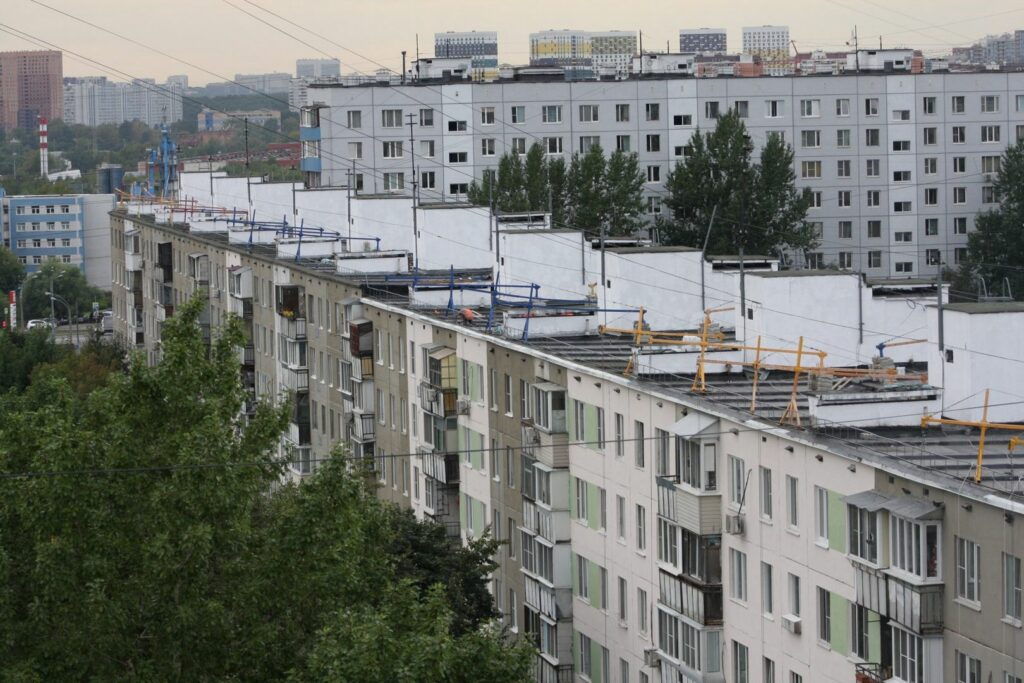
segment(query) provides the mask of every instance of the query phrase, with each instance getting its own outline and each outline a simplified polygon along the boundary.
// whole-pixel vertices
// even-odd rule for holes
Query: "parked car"
[[[100,327],[102,335],[113,334],[113,318],[112,311],[104,311]]]
[[[34,319],[28,321],[27,325],[27,329],[32,330],[30,329],[43,328],[51,329],[55,326],[48,320],[42,319]]]

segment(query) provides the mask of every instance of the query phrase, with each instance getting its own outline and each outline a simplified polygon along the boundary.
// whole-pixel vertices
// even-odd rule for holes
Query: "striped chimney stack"
[[[39,141],[40,163],[40,173],[43,178],[48,177],[48,119],[45,117],[39,117]]]

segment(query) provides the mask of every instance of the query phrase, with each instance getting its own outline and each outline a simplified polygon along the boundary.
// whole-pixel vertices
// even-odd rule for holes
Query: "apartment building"
[[[679,29],[679,52],[686,54],[727,54],[727,31],[722,28],[698,28],[696,29]]]
[[[35,131],[40,117],[52,120],[62,117],[61,85],[62,81],[62,53],[58,51],[36,50],[0,52],[0,129],[11,130],[18,128],[28,131]]]
[[[685,284],[700,253],[637,246],[606,250],[605,285],[570,301],[552,283],[590,282],[593,266],[574,267],[593,250],[578,234],[506,215],[494,231],[489,217],[468,206],[420,206],[415,239],[406,197],[369,195],[185,173],[181,191],[206,209],[129,203],[111,214],[116,332],[158,359],[161,323],[188,296],[204,297],[211,334],[231,311],[241,318],[251,340],[238,355],[251,396],[293,401],[293,419],[282,445],[295,478],[315,475],[317,461],[338,445],[375,462],[381,495],[445,525],[454,541],[490,531],[505,541],[491,585],[506,626],[538,645],[537,680],[610,682],[753,681],[1018,681],[1024,674],[1021,622],[1024,511],[1008,433],[990,430],[980,481],[974,482],[978,431],[921,429],[921,415],[941,412],[978,420],[980,385],[993,390],[991,420],[1020,421],[1020,404],[1005,396],[1021,381],[1020,360],[995,329],[1016,333],[1024,317],[1021,304],[957,304],[948,309],[945,349],[938,348],[934,285],[907,281],[861,282],[840,273],[758,271],[748,279],[751,308],[742,325],[726,311],[712,313],[725,339],[763,338],[790,348],[805,328],[840,376],[817,371],[795,382],[786,367],[737,372],[758,351],[710,350],[705,388],[693,383],[704,353],[637,341],[632,327],[641,304],[652,333],[669,324],[655,297],[672,281],[680,307],[735,302],[734,271],[710,270],[707,304]],[[863,296],[861,335],[925,328],[923,345],[885,349],[885,358],[858,374],[857,321],[847,296]],[[258,221],[230,225],[209,208],[248,192],[256,215],[286,208],[311,231]],[[550,270],[540,290],[526,304],[510,292]],[[629,280],[667,271],[646,290]],[[436,260],[447,244],[452,266]],[[888,358],[904,369],[886,375]]]
[[[774,26],[767,25],[754,27],[742,27],[742,41],[743,53],[758,56],[766,63],[766,75],[777,76],[791,74],[793,70],[790,54],[790,39],[788,26]]]
[[[466,77],[476,80],[492,80],[498,76],[498,37],[495,31],[478,31],[458,32],[450,31],[442,33],[435,33],[434,61],[450,64],[456,61],[466,65]],[[412,70],[416,78],[429,78],[421,63]],[[418,62],[432,60],[416,60]]]
[[[340,77],[341,73],[340,68],[340,60],[333,58],[307,58],[296,60],[296,68],[295,70],[296,78],[302,79],[313,80],[323,78],[335,78]]]
[[[9,247],[28,273],[36,272],[48,260],[53,259],[78,266],[92,285],[106,289],[110,288],[110,212],[114,207],[114,194],[52,195],[4,195],[0,187],[0,204],[2,208],[0,219],[4,244]]]
[[[163,84],[158,84],[152,79],[137,79],[127,83],[108,81],[106,77],[78,77],[65,79],[63,87],[63,117],[66,122],[91,126],[106,124],[117,124],[127,121],[139,121],[150,126],[166,125],[183,119],[183,97],[184,86],[179,82],[169,80]]]
[[[756,147],[762,147],[770,134],[779,134],[793,147],[796,185],[814,192],[808,219],[822,235],[820,247],[805,256],[810,266],[862,271],[872,277],[933,275],[941,263],[954,267],[964,255],[976,213],[994,207],[993,181],[1003,150],[1024,135],[1024,73],[871,74],[785,78],[706,79],[665,76],[603,82],[535,82],[455,83],[376,87],[312,86],[323,107],[306,119],[304,134],[318,143],[309,147],[302,163],[311,184],[342,187],[351,172],[364,192],[402,192],[408,186],[415,163],[419,192],[424,201],[464,202],[470,182],[497,168],[501,156],[541,144],[549,157],[569,158],[597,143],[609,152],[619,149],[636,153],[647,181],[644,188],[646,210],[652,219],[662,212],[665,177],[682,158],[691,135],[710,127],[725,110],[739,111]],[[406,115],[414,113],[413,150]]]

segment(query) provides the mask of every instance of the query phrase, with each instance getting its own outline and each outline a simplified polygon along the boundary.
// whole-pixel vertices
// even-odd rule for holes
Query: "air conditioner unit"
[[[734,535],[743,535],[745,530],[745,519],[743,515],[737,514],[726,515],[726,533]]]
[[[644,649],[644,666],[652,668],[660,668],[661,662],[657,649],[654,648]]]
[[[802,630],[802,621],[800,617],[792,614],[787,614],[782,616],[782,625],[785,630],[796,635],[800,635]]]
[[[470,410],[471,402],[469,398],[464,396],[459,398],[457,402],[457,413],[464,415],[469,414]]]

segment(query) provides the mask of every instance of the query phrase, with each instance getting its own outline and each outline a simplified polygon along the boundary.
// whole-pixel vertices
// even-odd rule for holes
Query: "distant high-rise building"
[[[626,73],[631,70],[633,58],[638,52],[638,41],[636,32],[625,31],[590,32],[592,64],[595,69],[604,67],[613,69],[618,72]]]
[[[189,80],[187,75],[172,75],[167,77],[165,84],[177,86],[184,90],[188,89],[189,85]]]
[[[679,53],[707,54],[723,54],[727,52],[727,31],[722,28],[699,28],[695,29],[679,29]]]
[[[575,72],[584,78],[600,67],[612,68],[621,71],[630,71],[633,57],[637,52],[637,33],[626,31],[608,31],[596,32],[564,29],[539,32],[530,34],[530,64],[536,66],[555,66],[564,68],[567,73]]]
[[[253,91],[264,94],[277,93],[287,93],[290,87],[291,75],[283,72],[260,74],[236,74],[234,80],[241,94],[253,94]]]
[[[296,78],[302,79],[313,80],[323,78],[337,78],[341,76],[340,65],[340,60],[333,58],[325,58],[321,59],[300,59],[296,60]]]
[[[435,58],[444,59],[464,59],[469,60],[469,77],[475,80],[490,80],[497,76],[498,56],[497,32],[491,31],[479,31],[457,32],[435,33]]]
[[[28,130],[35,129],[39,116],[52,120],[63,116],[62,72],[62,53],[58,51],[18,51],[14,52],[0,52],[0,129],[22,128]]]
[[[742,45],[744,53],[753,55],[761,58],[764,64],[765,75],[784,75],[793,72],[793,63],[790,57],[790,36],[788,26],[772,26],[767,25],[756,27],[742,27]]]
[[[151,126],[175,123],[183,118],[183,87],[180,81],[157,84],[154,79],[136,79],[129,83],[120,83],[109,81],[104,77],[77,77],[65,79],[63,90],[63,117],[66,122],[92,126],[107,124],[117,124],[127,121],[139,121]]]

